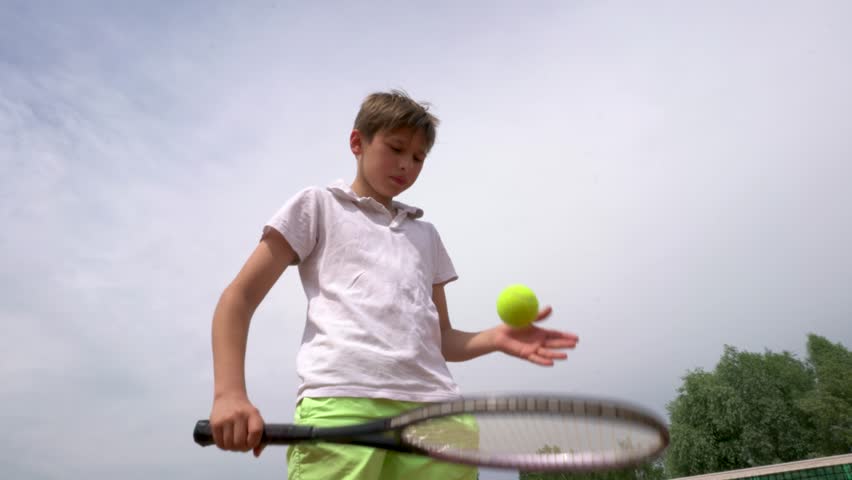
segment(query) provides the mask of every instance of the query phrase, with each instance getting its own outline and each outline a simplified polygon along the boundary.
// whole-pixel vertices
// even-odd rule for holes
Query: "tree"
[[[735,347],[725,346],[723,355],[712,373],[699,369],[687,373],[675,399],[668,406],[671,423],[672,442],[666,456],[666,471],[672,478],[852,452],[852,353],[842,345],[812,334],[807,341],[808,361],[801,361],[788,352],[776,353],[767,350],[762,354],[738,351]]]
[[[651,462],[635,468],[604,472],[576,473],[553,473],[521,472],[519,476],[519,480],[663,480],[665,477],[663,462]]]
[[[815,376],[812,368],[788,352],[779,354],[768,351],[762,354],[742,352],[731,346],[725,346],[724,352],[714,372],[706,372],[700,369],[688,372],[676,398],[668,405],[671,421],[672,442],[666,456],[666,470],[672,478],[796,460],[806,457],[811,452],[815,431],[809,414],[800,406],[800,402],[815,385]]]
[[[632,468],[603,472],[575,473],[562,473],[522,472],[518,475],[520,480],[662,480],[666,478],[664,472],[664,465],[662,461],[654,461]],[[546,446],[538,450],[538,453],[559,453],[560,449],[557,447]]]
[[[722,381],[736,390],[745,407],[740,437],[745,466],[764,465],[806,458],[813,449],[814,429],[809,415],[796,403],[815,387],[814,373],[808,364],[797,359],[791,354],[786,352],[779,354],[768,351],[763,354],[741,352],[728,348],[716,368],[716,373]]]
[[[699,369],[687,372],[676,398],[667,405],[670,416],[671,443],[663,460],[623,471],[583,474],[521,473],[521,480],[657,480],[744,468],[852,452],[852,353],[842,345],[813,334],[808,337],[806,362],[788,352],[776,353],[768,350],[763,353],[744,352],[725,345],[722,356],[712,373]]]
[[[812,334],[808,338],[807,348],[809,361],[816,375],[816,386],[799,401],[800,408],[809,414],[816,427],[815,445],[824,456],[852,452],[852,353],[840,344],[834,344],[822,337]]]

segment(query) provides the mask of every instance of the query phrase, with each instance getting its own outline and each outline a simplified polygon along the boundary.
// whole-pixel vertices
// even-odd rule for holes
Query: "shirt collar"
[[[386,208],[374,199],[369,197],[360,197],[352,190],[350,185],[341,180],[336,180],[326,188],[339,198],[349,200],[358,204],[366,204],[383,209]],[[415,219],[422,217],[424,212],[420,208],[408,205],[394,200],[392,203],[393,207],[399,212],[404,211],[408,217]]]

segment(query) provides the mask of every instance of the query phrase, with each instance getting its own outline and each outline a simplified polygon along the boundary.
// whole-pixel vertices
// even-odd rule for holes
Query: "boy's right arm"
[[[254,450],[255,456],[259,455],[263,447],[260,443],[263,426],[263,421],[258,410],[249,402],[245,382],[245,354],[250,320],[257,307],[288,266],[298,259],[297,255],[289,244],[279,232],[270,229],[264,236],[237,276],[223,292],[217,305],[212,322],[212,340],[214,375],[214,400],[210,418],[214,440],[218,447],[226,450],[241,451]]]

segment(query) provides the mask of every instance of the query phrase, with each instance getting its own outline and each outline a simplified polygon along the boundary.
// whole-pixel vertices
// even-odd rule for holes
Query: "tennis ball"
[[[517,284],[509,286],[502,291],[498,297],[497,302],[497,311],[500,318],[508,325],[515,328],[520,328],[525,327],[532,323],[536,318],[538,314],[538,300],[532,289],[520,284]]]

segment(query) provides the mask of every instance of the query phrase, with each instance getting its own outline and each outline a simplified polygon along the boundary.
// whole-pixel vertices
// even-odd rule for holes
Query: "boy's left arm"
[[[565,359],[568,355],[561,350],[575,348],[579,338],[572,333],[543,329],[535,325],[524,328],[513,328],[503,324],[478,332],[465,332],[452,328],[449,318],[444,284],[433,285],[432,298],[438,312],[442,335],[442,354],[447,361],[465,361],[492,352],[499,351],[544,366],[552,366],[555,360]],[[546,307],[539,312],[536,322],[546,319],[552,311],[551,307]]]

